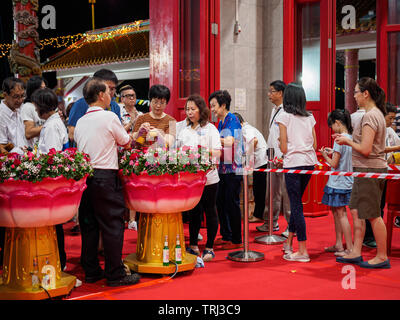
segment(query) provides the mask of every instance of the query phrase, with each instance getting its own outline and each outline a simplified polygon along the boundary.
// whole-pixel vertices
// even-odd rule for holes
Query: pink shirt
[[[282,110],[275,121],[284,125],[287,129],[287,136],[288,140],[287,147],[287,152],[284,156],[283,163],[283,168],[289,168],[301,166],[312,166],[318,163],[316,154],[314,148],[313,149],[314,140],[312,132],[313,128],[316,123],[315,119],[313,115],[308,116],[308,117],[290,114]]]

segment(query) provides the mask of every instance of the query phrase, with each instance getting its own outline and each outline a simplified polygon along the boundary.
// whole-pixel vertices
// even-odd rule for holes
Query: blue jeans
[[[306,241],[306,226],[303,211],[302,197],[312,175],[285,173],[285,178],[286,186],[290,203],[291,213],[289,223],[289,232],[296,232],[298,241]],[[283,169],[296,170],[314,170],[314,166],[300,166],[299,167],[287,168]]]

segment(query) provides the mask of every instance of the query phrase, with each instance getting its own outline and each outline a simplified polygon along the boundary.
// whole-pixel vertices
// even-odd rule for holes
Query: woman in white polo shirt
[[[67,130],[58,113],[56,112],[58,101],[56,94],[50,88],[43,88],[35,91],[31,96],[31,100],[36,110],[35,111],[40,118],[45,121],[40,131],[40,134],[38,147],[38,151],[42,153],[48,153],[51,148],[61,152],[68,142],[68,137]],[[66,263],[66,255],[64,243],[64,232],[62,223],[55,226],[61,265],[61,270],[64,270]]]
[[[211,150],[214,163],[219,159],[222,147],[219,133],[216,127],[209,122],[210,112],[203,98],[198,95],[192,95],[187,99],[185,108],[188,124],[177,136],[178,146],[185,146],[196,147],[200,145]],[[190,244],[188,252],[198,255],[200,254],[198,246],[198,236],[201,225],[201,218],[204,210],[206,216],[207,230],[207,242],[201,258],[205,261],[211,261],[215,256],[213,249],[214,242],[218,228],[218,219],[216,209],[216,198],[219,179],[217,168],[216,168],[207,173],[207,181],[199,204],[189,212],[189,222]]]

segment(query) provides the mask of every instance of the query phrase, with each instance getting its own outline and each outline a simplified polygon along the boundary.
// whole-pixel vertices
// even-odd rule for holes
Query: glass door
[[[330,145],[331,141],[327,124],[327,115],[334,107],[334,58],[335,36],[334,38],[335,23],[333,18],[335,10],[334,4],[334,0],[285,0],[284,5],[284,81],[288,83],[293,81],[302,84],[306,94],[307,102],[307,109],[312,112],[317,122],[316,129],[318,147]]]
[[[202,1],[194,0],[179,0],[179,24],[178,63],[177,82],[179,86],[177,101],[177,106],[181,120],[185,117],[184,106],[187,97],[193,94],[200,94],[207,101],[209,95],[219,84],[219,66],[219,0],[206,0]]]

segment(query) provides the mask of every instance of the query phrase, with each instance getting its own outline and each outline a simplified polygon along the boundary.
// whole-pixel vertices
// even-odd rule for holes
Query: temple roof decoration
[[[48,59],[42,66],[42,71],[46,72],[53,71],[57,71],[74,68],[103,65],[114,63],[135,61],[149,58],[149,20],[144,20],[121,25],[98,29],[85,33],[82,38],[65,49]]]

